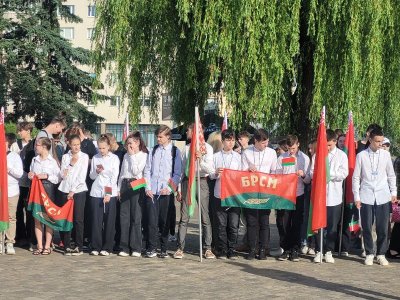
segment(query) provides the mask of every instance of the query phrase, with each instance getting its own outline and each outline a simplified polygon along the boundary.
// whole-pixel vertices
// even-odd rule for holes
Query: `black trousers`
[[[337,239],[338,234],[338,225],[341,219],[341,214],[342,204],[334,206],[327,206],[327,226],[324,231],[324,245],[325,245],[323,250],[324,254],[329,251],[333,252],[335,249],[335,243]],[[321,231],[319,231],[316,241],[316,250],[319,251],[321,250]]]
[[[169,234],[173,236],[175,235],[176,231],[176,211],[175,200],[175,196],[171,194],[170,197],[169,201],[168,216],[168,221]]]
[[[145,202],[147,214],[148,230],[148,235],[146,249],[148,251],[152,251],[157,249],[157,241],[159,237],[161,251],[163,252],[167,250],[168,237],[169,231],[169,227],[167,222],[168,218],[168,211],[169,205],[170,195],[153,195],[153,199],[146,197]]]
[[[20,192],[17,206],[16,219],[16,240],[23,240],[25,239],[31,243],[36,244],[36,238],[34,232],[34,220],[32,214],[32,212],[27,210],[28,202],[29,191],[29,187],[20,187]]]
[[[392,229],[390,241],[389,250],[392,250],[397,252],[400,253],[400,223],[394,223],[394,225]]]
[[[342,231],[342,247],[341,251],[348,252],[351,250],[351,237],[352,239],[351,233],[348,226],[351,221],[353,213],[353,210],[357,210],[354,206],[350,207],[349,205],[345,205],[344,208],[343,218]]]
[[[291,224],[287,221],[289,220],[290,212],[289,210],[285,210],[279,209],[281,210],[276,210],[276,224],[278,231],[279,235],[280,247],[283,248],[285,238],[288,234],[288,230],[290,229],[288,225]]]
[[[130,250],[134,252],[141,252],[142,246],[142,211],[143,201],[142,194],[143,196],[142,189],[134,191],[130,188],[130,185],[128,181],[123,181],[121,185],[126,185],[126,187],[121,187],[120,214],[120,229],[121,233],[120,238],[120,247],[122,251],[129,253]]]
[[[91,197],[92,218],[91,239],[91,244],[92,250],[97,251],[106,250],[104,251],[112,252],[114,240],[115,232],[116,206],[117,198],[112,196],[109,203],[103,204],[103,198]]]
[[[260,249],[265,249],[269,247],[270,235],[269,221],[269,217],[271,210],[267,209],[245,209],[244,211],[246,218],[247,225],[248,243],[251,250],[255,250],[257,246],[257,239],[259,242]]]
[[[286,229],[281,233],[284,234],[281,238],[281,247],[286,251],[293,250],[291,249],[297,250],[300,248],[301,242],[301,230],[303,222],[304,214],[304,194],[296,198],[296,210],[282,210],[282,215],[283,213],[282,220],[283,224],[281,225]]]
[[[217,208],[216,215],[217,213],[218,230],[218,250],[220,253],[225,252],[228,250],[233,251],[237,243],[240,213],[240,208],[234,207],[222,207],[220,199],[216,198],[217,200]]]
[[[215,184],[216,180],[213,180],[208,178],[207,183],[208,183],[209,191],[209,214],[212,231],[212,239],[211,246],[212,250],[217,248],[218,234],[218,226],[217,209],[218,199],[214,197],[214,192]]]
[[[372,225],[376,222],[377,246],[377,251],[376,255],[385,255],[388,247],[388,226],[389,218],[390,214],[391,202],[387,202],[387,203],[379,205],[370,205],[362,203],[361,210],[361,220],[363,231],[364,246],[367,255],[374,254],[374,244],[372,236]]]
[[[73,227],[72,231],[66,232],[60,232],[60,237],[64,244],[64,248],[69,248],[71,241],[71,233],[73,233],[76,246],[82,251],[83,244],[84,222],[84,216],[87,191],[74,194],[73,199],[74,203],[73,214]],[[67,198],[68,194],[66,193],[60,192],[58,198],[59,206],[64,205],[68,200]]]

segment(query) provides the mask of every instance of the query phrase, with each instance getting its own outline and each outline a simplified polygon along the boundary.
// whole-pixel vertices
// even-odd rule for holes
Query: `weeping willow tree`
[[[118,75],[118,87],[122,94],[130,99],[129,108],[134,121],[140,120],[141,107],[139,99],[143,86],[148,85],[152,93],[151,110],[154,117],[158,108],[156,98],[161,88],[167,88],[173,96],[173,117],[176,122],[190,122],[193,118],[193,105],[203,106],[209,92],[216,88],[218,92],[222,82],[228,105],[231,109],[230,121],[233,126],[239,129],[251,123],[260,124],[278,134],[290,132],[299,134],[305,141],[316,127],[322,106],[326,105],[328,122],[331,128],[344,128],[347,123],[347,112],[352,109],[358,129],[362,132],[370,122],[381,123],[393,137],[400,134],[400,95],[400,49],[399,39],[400,17],[400,3],[395,0],[368,1],[354,0],[323,1],[319,0],[248,0],[244,1],[220,0],[155,0],[150,2],[143,0],[98,0],[98,19],[96,28],[94,61],[98,74],[105,69],[115,70]],[[289,89],[293,83],[299,83],[296,92],[292,96]]]

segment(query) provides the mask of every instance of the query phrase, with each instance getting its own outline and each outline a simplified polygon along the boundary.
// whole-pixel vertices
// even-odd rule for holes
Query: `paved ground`
[[[296,298],[301,299],[400,299],[400,262],[394,260],[387,268],[376,265],[371,267],[363,266],[361,257],[353,256],[346,259],[337,259],[335,264],[313,264],[310,257],[304,257],[297,263],[277,261],[270,256],[267,261],[246,261],[243,257],[235,261],[227,261],[216,260],[199,262],[198,256],[187,254],[183,260],[166,259],[122,258],[115,255],[108,257],[93,257],[86,254],[78,257],[65,257],[57,253],[47,256],[36,257],[26,250],[17,248],[17,256],[0,256],[1,289],[0,299],[53,299],[57,297],[64,299],[84,298],[89,299],[157,299],[165,298],[172,299],[226,299],[230,298],[243,299],[279,298],[284,299]],[[189,231],[189,251],[194,251],[198,245],[197,226],[193,223]],[[275,225],[272,229],[273,246],[277,245],[277,235]]]

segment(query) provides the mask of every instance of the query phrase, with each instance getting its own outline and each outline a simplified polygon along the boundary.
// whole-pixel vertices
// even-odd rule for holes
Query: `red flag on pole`
[[[327,191],[327,184],[329,181],[329,167],[328,152],[325,121],[325,107],[323,107],[318,131],[317,142],[317,147],[315,157],[315,161],[312,184],[310,209],[309,228],[308,233],[312,234],[317,231],[326,227],[327,221],[326,211]]]
[[[5,231],[9,226],[9,220],[8,199],[8,183],[7,160],[7,154],[5,136],[5,130],[4,121],[5,117],[4,112],[4,108],[3,106],[0,113],[0,161],[3,161],[0,165],[0,231]]]
[[[124,128],[122,140],[122,143],[125,143],[125,141],[129,134],[129,116],[128,111],[126,114]]]
[[[353,204],[354,200],[354,196],[352,190],[352,177],[354,172],[356,157],[355,136],[353,119],[352,112],[349,112],[348,127],[345,140],[344,151],[347,154],[348,158],[349,175],[347,177],[345,183],[345,190],[346,204]]]
[[[225,110],[223,122],[222,124],[221,131],[223,131],[227,129],[228,129],[228,125],[227,114]]]

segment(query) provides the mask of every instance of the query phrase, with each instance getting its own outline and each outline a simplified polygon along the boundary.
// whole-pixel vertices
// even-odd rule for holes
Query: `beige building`
[[[112,74],[105,72],[101,76],[101,80],[104,85],[104,89],[99,91],[99,93],[109,96],[111,100],[88,106],[89,110],[106,120],[102,123],[97,124],[96,134],[111,132],[116,136],[119,142],[122,138],[124,121],[127,102],[127,99],[123,99],[116,93],[114,84],[112,82]],[[67,0],[62,4],[69,8],[70,12],[80,17],[83,22],[79,23],[69,23],[62,19],[60,21],[60,32],[61,36],[71,41],[74,46],[91,49],[93,31],[95,26],[96,9],[94,0]],[[149,112],[147,104],[149,99],[146,94],[146,90],[144,89],[141,97],[142,109],[141,121],[137,128],[143,134],[146,144],[150,147],[154,145],[155,141],[154,131],[158,124],[166,124],[172,128],[173,124],[171,117],[170,96],[166,93],[160,95],[159,105],[160,109],[157,124],[151,124],[149,116]],[[81,67],[95,77],[95,75],[92,69],[88,66]]]

